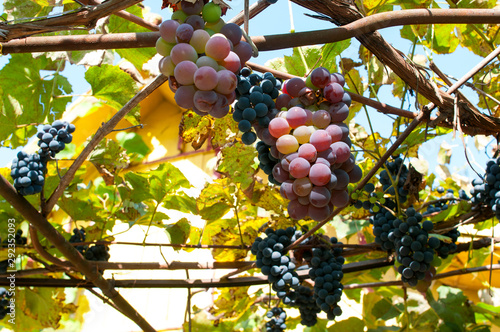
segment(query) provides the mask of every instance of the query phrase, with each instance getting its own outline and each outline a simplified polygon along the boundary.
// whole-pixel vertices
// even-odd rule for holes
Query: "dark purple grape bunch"
[[[456,244],[461,233],[458,230],[458,228],[455,228],[441,235],[451,238],[451,241],[450,243],[440,240],[435,237],[429,237],[429,246],[434,249],[436,253],[439,257],[444,259],[448,257],[449,254],[453,254],[458,248]]]
[[[500,158],[495,159],[491,159],[487,162],[486,169],[486,173],[482,179],[474,179],[472,182],[473,187],[470,192],[472,196],[471,200],[472,206],[488,206],[495,214],[497,219],[500,220]]]
[[[77,229],[79,228],[75,228],[73,229],[73,233],[71,236],[69,240],[70,243],[78,243],[85,242],[86,238],[86,233],[84,229],[83,228]],[[84,255],[86,250],[88,249],[88,245],[78,245],[74,248],[78,251],[83,255]]]
[[[65,145],[72,142],[72,134],[75,130],[75,125],[69,123],[65,121],[57,120],[50,125],[48,124],[43,126],[41,131],[36,134],[39,139],[38,146],[40,147],[39,154],[42,159],[47,159],[55,157],[56,154],[64,149]]]
[[[14,181],[14,186],[18,193],[24,196],[36,194],[42,191],[45,179],[44,175],[46,168],[46,161],[37,154],[29,154],[23,151],[17,153],[17,157],[13,159],[11,166],[11,176]]]
[[[238,129],[243,133],[242,138],[242,142],[247,145],[253,144],[259,136],[262,140],[262,130],[268,127],[270,121],[278,112],[274,100],[278,97],[281,86],[281,81],[268,72],[264,73],[263,76],[251,72],[250,68],[244,67],[238,76],[238,84],[236,90],[236,96],[237,102],[234,107],[233,118],[238,124]]]
[[[342,267],[345,261],[344,257],[342,257],[342,247],[337,247],[320,246],[312,249],[311,253],[305,252],[303,256],[311,267],[309,275],[314,282],[313,297],[318,307],[327,314],[328,320],[334,320],[336,316],[340,316],[342,311],[339,305],[343,291],[343,287],[342,280],[343,276]],[[329,240],[333,244],[343,244],[337,241],[337,238],[333,237]]]
[[[22,237],[23,233],[22,229],[18,229],[15,234],[14,240],[16,245],[26,245],[27,243],[27,238],[23,236]],[[4,239],[3,243],[2,241],[2,246],[4,247],[8,247],[8,243],[9,243],[8,239]]]
[[[301,285],[296,291],[296,298],[293,303],[293,306],[298,307],[300,313],[301,319],[301,324],[305,326],[312,327],[317,323],[317,316],[321,311],[316,302],[313,296],[313,291],[311,288]]]
[[[394,226],[394,222],[398,221],[400,223],[399,219],[385,207],[381,207],[380,211],[370,216],[369,220],[372,225],[373,234],[375,237],[375,242],[381,246],[385,250],[389,252],[395,249],[394,243],[397,237],[402,237],[401,231]]]
[[[78,251],[88,260],[95,261],[108,261],[110,257],[109,251],[109,247],[101,244],[96,244],[91,246],[85,245],[76,245],[75,248]],[[77,229],[79,228],[74,228],[71,236],[69,240],[70,243],[80,243],[86,241],[86,233],[83,228]]]
[[[84,256],[87,260],[96,261],[108,261],[110,257],[109,251],[109,247],[101,244],[95,244],[97,245],[90,246],[85,252]]]
[[[287,317],[286,313],[283,308],[278,307],[274,307],[269,311],[267,312],[266,317],[270,319],[271,320],[266,323],[266,331],[271,332],[278,332],[285,331],[287,326],[285,322]]]
[[[293,227],[275,230],[268,228],[265,232],[267,236],[266,238],[257,237],[252,246],[251,250],[252,254],[256,255],[256,266],[261,269],[262,273],[267,276],[273,290],[276,291],[278,298],[282,299],[284,304],[291,304],[294,299],[291,290],[299,287],[300,281],[295,270],[296,266],[291,260],[285,248],[291,244],[302,235],[301,231],[297,230]]]
[[[2,287],[1,289],[0,287],[0,320],[4,319],[7,315],[7,314],[11,312],[11,308],[13,305],[10,299],[12,297],[6,289]]]
[[[416,286],[419,280],[423,280],[427,271],[429,270],[434,259],[435,253],[431,244],[434,238],[429,236],[429,232],[433,230],[434,226],[431,220],[424,220],[421,214],[412,207],[405,210],[405,217],[396,219],[393,223],[395,230],[393,233],[395,237],[394,243],[397,262],[402,265],[398,265],[398,271],[402,276],[402,281],[412,287]],[[393,237],[390,232],[389,237]]]

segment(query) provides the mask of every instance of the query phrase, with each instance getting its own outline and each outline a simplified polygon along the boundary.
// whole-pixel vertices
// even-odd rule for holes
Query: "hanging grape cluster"
[[[262,130],[268,127],[270,120],[274,118],[278,111],[275,107],[274,99],[278,97],[281,87],[281,81],[275,78],[271,73],[267,72],[260,76],[259,74],[253,73],[249,69],[245,67],[240,72],[238,76],[238,85],[236,91],[236,97],[237,101],[234,107],[233,118],[238,124],[238,128],[242,133],[242,142],[247,145],[250,145],[256,141],[257,137],[264,139],[262,135]]]
[[[75,125],[69,123],[65,121],[57,120],[50,125],[43,125],[42,130],[37,133],[38,140],[38,145],[40,148],[38,152],[40,156],[41,160],[45,160],[51,157],[55,157],[56,154],[61,151],[65,149],[65,144],[68,144],[72,142],[72,134],[75,130]]]
[[[472,196],[470,200],[474,206],[485,206],[489,208],[494,212],[497,219],[500,220],[500,158],[495,159],[490,159],[486,165],[486,173],[483,177],[483,179],[475,179],[471,182],[473,187],[470,192]]]
[[[203,0],[197,0],[193,2],[185,1],[179,1],[180,8],[173,13],[172,18],[161,23],[159,28],[160,36],[156,44],[157,52],[164,57],[159,62],[160,72],[169,77],[169,86],[175,94],[175,100],[178,106],[192,110],[200,115],[210,115],[217,118],[221,118],[228,114],[230,107],[236,96],[235,90],[237,86],[238,80],[236,75],[252,54],[252,48],[248,43],[242,40],[242,33],[240,27],[233,23],[226,24],[221,18],[222,10],[218,4],[211,2],[205,4]]]
[[[266,322],[266,331],[271,332],[281,332],[286,330],[286,324],[285,322],[287,317],[286,313],[282,308],[278,307],[273,307],[272,309],[267,312],[266,317],[270,319],[270,321]]]
[[[45,182],[45,174],[48,160],[64,149],[66,144],[71,143],[72,139],[72,134],[75,130],[75,126],[65,121],[57,120],[50,125],[44,125],[41,130],[37,133],[38,143],[39,148],[38,153],[29,154],[23,151],[18,152],[17,157],[13,159],[11,166],[11,177],[15,180],[13,184],[18,193],[24,196],[36,194],[42,192],[43,186]]]
[[[408,167],[403,163],[403,159],[399,156],[395,156],[392,161],[386,162],[385,169],[380,172],[379,179],[381,186],[377,189],[373,183],[367,183],[362,191],[356,191],[352,196],[354,200],[353,204],[355,208],[363,208],[371,213],[369,220],[372,225],[376,243],[389,253],[394,252],[402,281],[411,286],[416,286],[419,280],[423,280],[432,266],[438,264],[437,256],[445,258],[449,253],[456,251],[457,247],[455,243],[460,233],[455,229],[445,235],[451,239],[451,243],[447,244],[431,233],[435,229],[432,221],[423,219],[424,217],[443,209],[443,205],[434,206],[421,214],[412,205],[406,208],[402,207],[408,200],[408,192],[406,185],[408,174]],[[453,203],[453,191],[448,191],[444,197]],[[444,188],[438,190],[441,194],[445,192]]]
[[[279,229],[275,231],[269,227],[264,233],[268,236],[264,238],[258,236],[252,245],[251,252],[257,256],[256,265],[268,279],[277,295],[285,304],[289,304],[293,301],[288,295],[291,289],[297,288],[300,282],[297,274],[295,270],[296,266],[290,259],[285,249],[288,246],[301,236],[302,232],[292,227],[285,229]]]
[[[345,261],[344,257],[342,257],[342,247],[332,248],[326,245],[320,245],[310,251],[312,252],[305,252],[303,256],[310,266],[309,275],[314,282],[313,297],[318,307],[327,314],[328,320],[334,320],[336,316],[340,316],[342,311],[339,305],[343,291],[343,287],[342,280],[343,276],[342,267]],[[332,237],[329,243],[336,244],[343,244],[337,241],[337,238]]]
[[[14,306],[13,302],[9,301],[11,297],[5,288],[0,288],[0,320],[5,318],[11,311],[12,306]]]
[[[86,245],[78,245],[74,248],[81,253],[87,260],[96,261],[108,261],[110,257],[109,251],[109,247],[101,244],[95,244],[90,246]],[[69,240],[70,243],[78,243],[85,242],[86,238],[86,233],[83,228],[77,229],[79,228],[74,228],[71,236]]]
[[[17,157],[13,159],[11,166],[11,177],[15,180],[13,184],[18,193],[24,196],[36,194],[41,192],[45,181],[45,177],[44,175],[46,167],[46,161],[37,154],[29,154],[23,151],[17,152]]]
[[[77,229],[79,228],[73,228],[73,233],[69,239],[69,243],[78,243],[85,242],[86,238],[86,233],[84,229],[83,228]],[[88,246],[86,245],[78,245],[74,248],[78,251],[83,255],[88,248]]]
[[[349,114],[350,96],[343,88],[345,81],[341,74],[331,74],[326,68],[318,67],[305,79],[293,78],[283,83],[283,93],[276,100],[276,107],[281,111],[271,120],[267,129],[263,129],[262,136],[267,138],[271,155],[281,161],[273,166],[271,182],[281,183],[280,193],[284,198],[289,199],[288,212],[292,219],[302,219],[308,217],[316,221],[326,220],[335,207],[343,207],[350,201],[347,189],[348,184],[358,182],[362,175],[361,169],[355,163],[355,159],[350,150],[351,143],[348,135],[349,129],[342,121],[346,120]],[[277,151],[272,154],[274,145]]]
[[[314,326],[317,322],[317,314],[321,312],[321,308],[317,304],[313,296],[314,292],[311,288],[301,285],[295,292],[296,295],[293,304],[294,306],[298,307],[300,313],[301,319],[301,324],[309,327]]]

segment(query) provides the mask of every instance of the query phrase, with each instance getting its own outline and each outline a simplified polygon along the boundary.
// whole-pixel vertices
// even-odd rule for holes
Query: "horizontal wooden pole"
[[[500,10],[496,9],[411,9],[375,14],[358,20],[352,23],[336,28],[322,30],[251,37],[260,51],[278,50],[286,48],[335,42],[347,39],[388,27],[403,25],[434,24],[440,23],[445,24],[500,24]],[[2,54],[60,51],[133,48],[154,47],[159,36],[159,32],[147,32],[143,33],[123,33],[86,35],[31,37],[10,41],[2,44]]]

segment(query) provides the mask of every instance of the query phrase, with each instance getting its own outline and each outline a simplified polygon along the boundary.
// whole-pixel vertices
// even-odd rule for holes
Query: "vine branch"
[[[68,30],[76,26],[83,26],[87,29],[93,28],[98,19],[102,18],[121,10],[141,2],[143,0],[108,0],[101,4],[91,7],[81,7],[80,10],[52,17],[42,19],[38,19],[29,22],[9,24],[9,22],[0,22],[0,29],[8,31],[5,36],[0,36],[0,40],[5,41],[37,34],[56,31]],[[61,36],[54,36],[54,38],[61,38]]]
[[[115,303],[125,315],[141,327],[145,331],[152,332],[156,330],[126,301],[103,276],[88,263],[81,255],[47,220],[44,216],[40,213],[22,196],[16,193],[15,189],[4,177],[0,175],[0,194],[10,204],[51,243],[81,272],[87,277],[87,282],[91,283],[100,288],[105,295]]]

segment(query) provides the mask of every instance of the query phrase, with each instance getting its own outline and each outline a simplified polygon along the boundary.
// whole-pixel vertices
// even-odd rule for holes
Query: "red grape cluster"
[[[228,114],[230,105],[236,99],[235,91],[238,81],[236,75],[244,63],[249,60],[252,54],[252,47],[242,39],[242,33],[239,26],[232,23],[226,24],[220,17],[222,12],[221,7],[213,2],[209,2],[205,4],[203,0],[197,0],[193,3],[186,1],[180,1],[180,9],[173,13],[172,19],[164,21],[160,26],[160,36],[156,45],[157,52],[163,57],[159,64],[160,72],[169,77],[170,87],[175,93],[175,100],[178,106],[195,111],[199,115],[209,115],[220,118]]]
[[[268,144],[276,146],[281,162],[273,167],[272,174],[275,181],[281,184],[280,192],[283,197],[289,199],[288,212],[293,219],[301,219],[309,217],[317,221],[325,220],[331,213],[334,207],[343,207],[350,201],[347,189],[348,184],[357,182],[361,179],[362,171],[355,163],[355,159],[350,150],[351,142],[348,136],[349,129],[342,121],[347,119],[351,100],[349,94],[344,91],[345,80],[341,74],[330,74],[326,68],[318,67],[304,80],[296,77],[284,82],[283,93],[276,100],[276,107],[281,110],[270,122],[263,136],[267,138]]]

